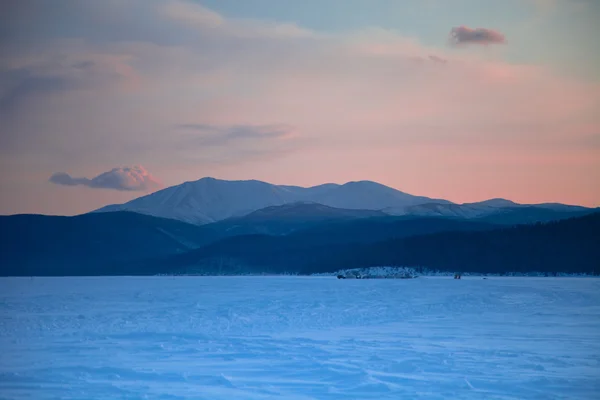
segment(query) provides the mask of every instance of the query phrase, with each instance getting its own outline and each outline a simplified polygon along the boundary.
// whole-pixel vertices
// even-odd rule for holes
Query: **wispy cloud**
[[[483,28],[477,28],[473,29],[466,26],[453,27],[450,33],[450,41],[455,45],[478,44],[484,45],[497,44],[501,44],[505,43],[505,36],[499,32],[491,29]]]
[[[181,22],[191,27],[202,31],[213,30],[223,35],[241,38],[279,38],[283,37],[298,38],[305,38],[317,36],[310,30],[302,28],[292,23],[283,23],[260,21],[245,19],[227,19],[215,12],[199,4],[183,0],[172,0],[165,2],[162,8],[163,15],[173,20]]]
[[[124,191],[145,191],[158,188],[161,184],[145,169],[141,166],[135,166],[131,167],[125,167],[115,168],[110,171],[101,174],[91,179],[83,177],[73,177],[66,173],[62,172],[56,173],[51,176],[49,181],[55,184],[69,186],[85,186],[98,189],[110,189]]]
[[[0,110],[18,106],[21,101],[26,100],[31,96],[64,92],[74,90],[96,89],[101,88],[105,90],[116,85],[127,84],[133,85],[139,81],[139,77],[134,69],[128,63],[128,56],[124,55],[104,54],[69,54],[63,49],[52,55],[42,53],[36,57],[17,58],[12,60],[12,64],[0,65]]]
[[[445,64],[449,61],[445,58],[434,55],[430,55],[428,56],[429,60],[430,60],[436,63]]]
[[[172,19],[177,20],[198,28],[215,28],[224,25],[225,19],[217,13],[198,4],[184,1],[167,1],[163,6],[162,11],[164,15]]]
[[[293,127],[286,125],[246,125],[220,126],[204,124],[178,124],[175,128],[190,130],[200,133],[200,135],[196,135],[188,138],[200,145],[213,146],[225,145],[233,141],[254,140],[280,139],[291,138],[294,132]]]

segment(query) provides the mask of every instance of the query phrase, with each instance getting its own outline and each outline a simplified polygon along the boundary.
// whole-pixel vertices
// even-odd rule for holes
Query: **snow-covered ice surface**
[[[600,280],[591,278],[471,278],[423,277],[412,280],[340,280],[330,277],[118,277],[110,278],[0,278],[0,398],[13,399],[416,399],[599,399],[600,387]]]

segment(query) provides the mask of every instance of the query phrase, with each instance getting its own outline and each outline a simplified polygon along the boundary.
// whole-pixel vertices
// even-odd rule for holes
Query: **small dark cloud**
[[[59,172],[52,175],[49,180],[50,182],[61,185],[70,186],[85,185],[90,186],[91,180],[87,178],[76,178],[72,177],[68,174],[63,172]]]
[[[219,126],[204,124],[181,124],[176,126],[176,128],[196,131],[201,134],[193,139],[198,144],[209,146],[217,146],[226,144],[233,141],[247,139],[277,139],[284,138],[292,133],[293,127],[286,125],[247,125]]]
[[[83,177],[73,177],[66,173],[62,172],[56,173],[51,176],[49,181],[55,184],[70,186],[76,186],[80,185],[92,188],[105,189],[110,189],[124,191],[145,191],[159,187],[160,183],[146,170],[140,166],[129,167],[115,168],[110,171],[101,174],[96,177],[91,179]]]
[[[430,61],[440,64],[445,64],[449,61],[447,59],[434,55],[429,55],[428,57]]]
[[[492,44],[501,44],[505,43],[505,36],[501,33],[494,30],[483,28],[477,28],[473,29],[465,26],[451,28],[450,37],[451,42],[456,45],[477,44],[487,45]]]

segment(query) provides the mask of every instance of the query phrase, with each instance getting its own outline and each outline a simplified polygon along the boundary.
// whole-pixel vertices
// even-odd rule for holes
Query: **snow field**
[[[600,279],[570,278],[464,277],[459,281],[448,277],[422,277],[411,280],[339,280],[334,277],[114,277],[105,278],[0,278],[0,398],[13,399],[398,399],[595,399],[600,390]]]

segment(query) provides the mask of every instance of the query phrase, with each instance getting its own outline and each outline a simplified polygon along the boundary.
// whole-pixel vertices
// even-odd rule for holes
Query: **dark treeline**
[[[0,274],[4,276],[55,275],[119,275],[130,271],[124,271],[122,267],[142,258],[159,257],[188,251],[207,243],[210,238],[203,228],[174,220],[155,217],[129,212],[87,214],[73,217],[33,215],[0,216]],[[152,273],[146,268],[141,268],[138,273]]]
[[[218,273],[260,272],[279,273],[308,273],[333,272],[342,269],[376,266],[394,266],[423,267],[445,271],[455,271],[489,273],[526,272],[555,272],[600,274],[600,212],[592,215],[554,222],[533,224],[483,231],[444,232],[426,235],[405,237],[381,241],[376,243],[338,243],[326,245],[309,244],[284,237],[254,236],[243,236],[163,261],[165,268],[175,271]]]
[[[356,250],[384,240],[404,238],[411,236],[441,232],[480,231],[496,229],[498,225],[476,221],[429,217],[421,218],[407,217],[366,218],[365,219],[350,221],[336,221],[301,230],[285,236],[259,235],[241,235],[218,241],[187,253],[149,262],[154,268],[158,268],[158,264],[170,271],[182,271],[204,273],[229,273],[236,274],[244,271],[254,273],[258,272],[275,273],[301,273],[315,269],[321,273],[325,265],[339,265]]]
[[[384,265],[411,266],[421,266],[444,271],[456,271],[490,273],[521,272],[559,272],[600,274],[600,213],[587,216],[555,222],[516,226],[510,228],[481,232],[447,232],[385,241],[371,245],[345,250],[330,259],[328,263],[319,261],[304,271],[308,273],[334,270],[338,267],[351,268]]]
[[[375,266],[421,267],[437,270],[488,273],[531,272],[600,273],[600,213],[554,222],[508,227],[473,221],[439,218],[370,218],[351,221],[329,222],[283,236],[257,235],[243,235],[220,239],[224,233],[215,228],[216,224],[199,227],[176,221],[130,213],[108,213],[71,217],[17,216],[0,218],[0,274],[5,275],[147,275],[161,273],[237,274],[284,273],[306,274]]]
[[[191,225],[183,222],[128,212],[112,212],[87,214],[73,217],[30,215],[0,216],[0,276],[55,275],[146,275],[160,273],[168,273],[182,265],[201,265],[209,272],[216,265],[216,273],[242,273],[246,271],[281,270],[280,266],[292,261],[294,252],[300,254],[293,261],[300,263],[308,257],[308,262],[316,262],[329,245],[359,242],[363,243],[427,233],[446,231],[494,229],[496,225],[480,222],[439,218],[418,218],[376,217],[351,220],[344,213],[339,220],[324,219],[321,223],[309,224],[305,222],[308,218],[262,218],[252,224],[241,218],[201,226]],[[272,232],[287,231],[299,229],[288,236],[243,235],[244,232]],[[294,265],[294,272],[300,270],[302,265]],[[209,260],[217,254],[217,260]],[[365,214],[360,210],[353,213]]]

